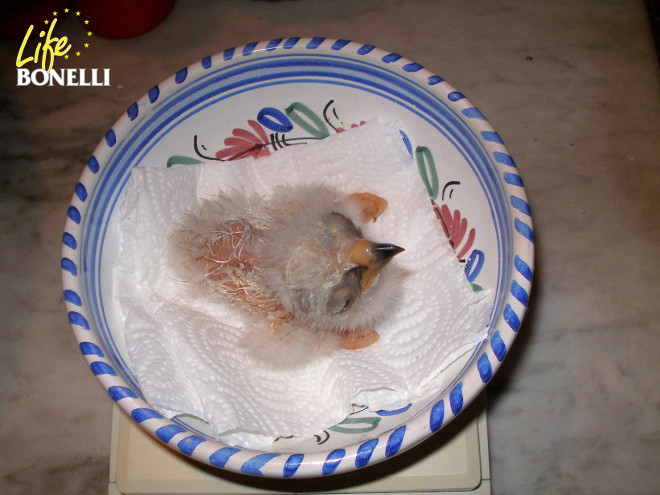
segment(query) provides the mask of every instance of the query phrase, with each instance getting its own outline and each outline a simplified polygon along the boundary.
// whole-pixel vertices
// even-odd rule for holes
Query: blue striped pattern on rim
[[[321,476],[366,466],[404,451],[441,428],[462,411],[492,377],[519,330],[528,301],[533,273],[533,233],[530,210],[515,162],[479,110],[436,75],[396,54],[345,40],[319,38],[280,39],[233,48],[178,71],[171,79],[151,88],[142,100],[131,104],[123,117],[108,131],[87,164],[86,170],[74,191],[63,237],[61,266],[69,320],[91,369],[112,397],[138,423],[164,443],[203,462],[239,472],[276,477]],[[498,298],[489,338],[477,348],[462,373],[421,412],[417,412],[409,422],[382,433],[377,437],[328,452],[286,455],[265,453],[227,446],[198,434],[186,425],[165,419],[140,397],[138,385],[113,342],[108,329],[100,289],[102,250],[110,216],[132,167],[174,126],[200,109],[242,91],[238,87],[254,85],[259,78],[262,84],[280,84],[290,81],[344,85],[385,97],[427,122],[458,147],[486,193],[500,240],[501,266],[498,273]],[[81,277],[79,266],[85,266],[91,276]],[[267,80],[256,72],[270,70]],[[139,114],[143,122],[132,127]]]

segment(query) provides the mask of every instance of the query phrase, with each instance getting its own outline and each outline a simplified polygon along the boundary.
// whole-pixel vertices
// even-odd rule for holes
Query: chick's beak
[[[366,290],[371,284],[375,278],[393,256],[405,250],[397,245],[385,243],[377,243],[367,240],[358,240],[349,249],[348,257],[349,261],[365,268],[362,272],[360,281],[362,291]]]

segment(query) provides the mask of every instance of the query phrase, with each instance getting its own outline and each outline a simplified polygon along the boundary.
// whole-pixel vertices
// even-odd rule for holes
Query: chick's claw
[[[276,317],[269,322],[269,330],[272,332],[276,331],[279,328],[293,321],[294,319],[293,315],[288,312],[281,314]]]
[[[362,212],[362,219],[364,222],[375,221],[385,210],[388,204],[387,200],[375,194],[366,192],[361,192],[357,193],[349,194],[348,198],[358,204]]]

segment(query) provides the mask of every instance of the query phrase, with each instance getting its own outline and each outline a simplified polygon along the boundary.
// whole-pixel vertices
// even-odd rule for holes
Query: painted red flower
[[[252,128],[254,133],[244,129],[236,128],[231,132],[233,136],[225,139],[224,144],[228,147],[221,150],[216,153],[216,158],[226,160],[231,160],[243,158],[250,156],[257,158],[270,155],[270,151],[268,147],[270,141],[268,136],[261,125],[257,122],[253,120],[248,120],[248,124]]]
[[[468,223],[467,219],[461,217],[460,211],[456,210],[452,213],[446,204],[439,206],[432,200],[433,209],[442,226],[444,233],[448,239],[451,247],[457,254],[457,258],[461,261],[468,252],[474,243],[475,235],[475,228],[470,229],[467,237],[462,247],[457,253],[459,247],[463,241],[467,231]]]
[[[363,121],[362,121],[358,124],[351,124],[350,128],[355,128],[363,125],[367,122]],[[335,129],[337,133],[345,132],[347,130],[341,127],[338,127]]]

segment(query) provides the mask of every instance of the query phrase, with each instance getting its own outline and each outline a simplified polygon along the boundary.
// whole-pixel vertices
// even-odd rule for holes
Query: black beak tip
[[[383,260],[387,260],[400,253],[405,249],[393,244],[385,243],[381,243],[373,246],[372,249],[374,253],[379,259]]]

